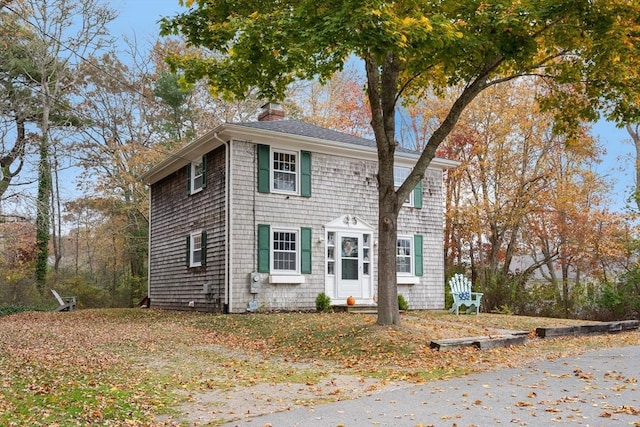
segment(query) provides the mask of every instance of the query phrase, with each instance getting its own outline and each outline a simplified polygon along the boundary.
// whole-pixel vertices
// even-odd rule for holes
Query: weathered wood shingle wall
[[[173,174],[151,186],[151,220],[150,235],[151,233],[149,288],[152,307],[183,310],[222,311],[224,307],[225,277],[225,229],[226,225],[225,188],[225,147],[222,146],[207,154],[207,186],[200,192],[189,196],[187,190],[187,167],[182,168]],[[206,266],[191,268],[187,267],[186,258],[186,239],[189,234],[199,230],[206,230],[207,234]],[[209,285],[210,292],[205,294],[205,284]],[[188,304],[193,301],[193,308]]]

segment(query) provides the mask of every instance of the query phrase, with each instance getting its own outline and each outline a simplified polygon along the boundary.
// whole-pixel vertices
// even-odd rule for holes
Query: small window
[[[204,157],[199,160],[191,163],[190,168],[189,184],[190,194],[194,194],[201,191],[205,186],[205,175],[206,169]]]
[[[411,168],[406,167],[394,166],[394,184],[396,191],[411,173]],[[414,206],[414,192],[412,190],[402,206]]]
[[[298,153],[294,152],[275,150],[272,151],[272,190],[275,192],[298,193],[298,175],[297,171]]]
[[[413,238],[407,237],[398,237],[397,242],[397,259],[396,257],[397,265],[397,273],[400,275],[413,275]]]
[[[272,230],[272,262],[271,271],[278,273],[297,273],[298,271],[299,248],[298,241],[298,231],[288,230]]]
[[[206,231],[191,232],[187,239],[187,265],[190,267],[197,267],[202,266],[206,264]]]

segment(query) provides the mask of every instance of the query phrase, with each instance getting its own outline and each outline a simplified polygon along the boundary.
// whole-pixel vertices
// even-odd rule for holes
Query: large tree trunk
[[[392,186],[391,192],[394,196],[380,197],[379,204],[379,216],[378,274],[378,324],[385,325],[395,325],[400,324],[400,318],[398,300],[396,269],[397,223],[398,215],[394,208],[395,193]]]
[[[365,62],[368,85],[367,90],[372,112],[372,126],[376,140],[378,156],[378,189],[379,193],[378,216],[378,325],[396,325],[400,323],[400,319],[397,295],[396,260],[398,205],[398,197],[394,185],[395,127],[395,107],[399,70],[397,59],[392,55],[388,55],[380,67],[374,57],[368,58]]]
[[[404,200],[423,177],[440,144],[450,133],[465,107],[487,86],[487,77],[503,60],[498,56],[493,63],[489,64],[475,81],[467,85],[453,105],[440,126],[432,135],[410,174],[396,191],[393,171],[396,145],[395,134],[395,124],[396,104],[402,95],[402,90],[399,85],[402,61],[393,54],[389,53],[384,57],[382,65],[378,63],[378,58],[372,54],[365,58],[365,69],[367,76],[367,93],[371,108],[373,129],[377,147],[378,161],[379,218],[378,231],[379,235],[378,256],[378,325],[396,325],[400,323],[399,309],[397,297],[396,262],[397,228],[397,219],[402,205],[398,200]]]

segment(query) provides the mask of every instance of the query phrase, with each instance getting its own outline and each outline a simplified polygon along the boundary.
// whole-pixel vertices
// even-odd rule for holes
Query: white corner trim
[[[420,277],[416,276],[397,276],[397,284],[400,285],[415,285],[420,283]]]
[[[305,277],[301,275],[269,275],[269,284],[305,284]]]

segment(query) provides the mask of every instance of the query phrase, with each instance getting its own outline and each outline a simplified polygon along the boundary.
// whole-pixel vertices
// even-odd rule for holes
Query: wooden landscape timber
[[[492,336],[484,336],[461,338],[448,339],[431,341],[430,348],[442,351],[455,349],[473,346],[479,349],[484,350],[515,345],[522,345],[526,341],[527,331],[502,331],[504,334]],[[638,330],[640,322],[637,320],[625,320],[621,321],[604,322],[574,326],[564,326],[542,327],[536,328],[535,333],[540,338],[551,338],[567,336],[594,335],[600,334],[615,333],[634,330]]]
[[[594,334],[613,333],[633,330],[637,330],[640,322],[637,320],[626,320],[622,321],[605,322],[594,324],[588,324],[576,326],[542,327],[536,329],[536,334],[538,337],[545,338],[565,336],[588,335]]]

